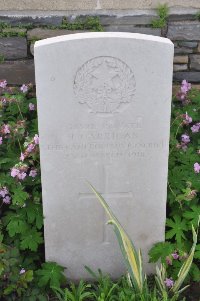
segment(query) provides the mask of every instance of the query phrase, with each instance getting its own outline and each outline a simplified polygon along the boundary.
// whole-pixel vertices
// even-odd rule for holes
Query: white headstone
[[[72,279],[89,278],[84,265],[110,273],[114,277],[120,276],[125,270],[123,260],[114,234],[110,226],[105,225],[107,218],[105,213],[85,182],[86,179],[103,195],[137,247],[142,248],[146,272],[150,272],[153,268],[148,262],[148,251],[154,243],[164,240],[166,208],[166,199],[169,133],[172,81],[173,53],[173,45],[168,39],[131,33],[84,33],[47,39],[36,43],[35,51],[36,78],[38,105],[41,163],[44,216],[46,261],[55,261],[67,268],[67,276]]]

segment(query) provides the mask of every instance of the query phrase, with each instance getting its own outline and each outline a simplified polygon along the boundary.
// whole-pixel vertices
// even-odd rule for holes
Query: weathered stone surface
[[[198,45],[198,49],[197,49],[199,53],[200,51],[200,42]]]
[[[118,1],[114,0],[99,0],[100,4],[101,4],[100,8],[105,9],[129,9],[156,8],[158,7],[158,4],[162,4],[166,3],[166,0],[133,0],[135,1],[129,0]],[[200,8],[200,5],[199,0],[189,0],[191,1],[183,0],[168,0],[166,4],[170,7],[178,6],[187,7]]]
[[[169,10],[168,19],[169,22],[178,21],[194,21],[196,20],[196,16],[199,11],[200,10],[191,7],[185,8],[179,6],[179,7],[174,8]]]
[[[167,39],[128,33],[107,33],[103,32],[71,35],[35,42],[35,53],[41,161],[42,171],[43,202],[44,210],[46,260],[55,261],[66,267],[68,278],[77,279],[90,277],[83,267],[88,264],[93,270],[100,268],[105,273],[109,273],[115,278],[121,275],[125,269],[117,242],[112,229],[105,227],[106,216],[104,211],[97,201],[95,196],[85,183],[85,179],[91,182],[106,199],[138,248],[142,248],[146,272],[152,271],[152,267],[148,262],[148,250],[155,242],[164,240],[165,226],[168,155],[173,59],[173,44]]]
[[[174,81],[176,81],[180,82],[185,79],[190,82],[193,83],[199,83],[200,81],[200,72],[189,72],[191,71],[186,72],[182,71],[184,72],[175,72],[174,75]]]
[[[193,41],[200,40],[200,22],[196,21],[192,22],[175,22],[169,23],[167,37],[172,40],[186,40]]]
[[[82,31],[73,31],[62,29],[56,29],[54,30],[50,29],[34,28],[36,29],[29,30],[27,34],[28,41],[29,40],[37,40],[49,38],[58,36],[72,34],[80,32],[84,32]]]
[[[1,5],[1,10],[11,10],[15,11],[32,10],[50,11],[71,10],[86,10],[95,9],[97,5],[97,0],[81,0],[83,1],[77,0],[50,0],[52,1],[47,0],[43,1],[39,0],[34,0],[18,1],[16,6],[16,1],[14,0],[7,0],[2,2]]]
[[[58,26],[62,24],[62,16],[41,16],[39,17],[34,15],[32,16],[23,16],[23,13],[21,13],[21,15],[8,16],[6,15],[0,15],[0,22],[4,22],[10,24],[14,26],[30,24],[33,24],[34,26],[53,25]],[[38,15],[38,13],[35,14]]]
[[[195,55],[190,55],[190,68],[194,70],[200,71],[200,54],[193,54]]]
[[[6,59],[17,59],[26,58],[27,56],[27,43],[25,38],[17,37],[12,37],[8,38],[0,38],[0,54]]]
[[[145,11],[139,12],[141,11],[137,11],[132,14],[126,15],[126,12],[124,12],[124,16],[123,14],[122,16],[120,12],[118,15],[101,15],[99,16],[100,22],[103,26],[110,25],[147,25],[152,23],[150,22],[154,19],[158,18],[156,13],[155,11],[149,12],[150,11]]]
[[[182,41],[177,44],[181,47],[194,48],[195,48],[199,45],[198,44],[197,42],[187,41]]]
[[[108,9],[142,9],[157,8],[158,4],[162,4],[166,3],[166,0],[123,0],[124,1],[116,0],[57,0],[50,0],[52,1],[47,0],[43,1],[39,0],[33,0],[19,1],[16,6],[16,0],[5,0],[7,1],[2,1],[1,6],[1,10],[42,10],[46,11],[51,10],[49,11],[72,10],[87,10],[98,9],[96,10],[103,9],[101,10]],[[179,6],[186,7],[200,8],[199,0],[168,0],[167,3],[169,7]]]
[[[193,49],[192,48],[180,47],[176,47],[175,50],[175,54],[189,54],[193,53]]]
[[[144,34],[157,36],[161,36],[161,29],[157,28],[156,29],[148,27],[137,27],[129,25],[112,25],[110,26],[105,26],[104,29],[107,32],[122,32],[139,33]]]
[[[180,71],[184,71],[187,70],[188,67],[187,64],[174,64],[173,68],[174,72]]]
[[[20,85],[24,83],[29,83],[29,82],[33,83],[35,82],[34,69],[34,65],[33,60],[27,60],[25,61],[10,61],[0,64],[0,78],[4,78],[7,80],[8,84],[16,85]]]
[[[174,63],[179,64],[187,64],[188,62],[188,56],[174,56]]]

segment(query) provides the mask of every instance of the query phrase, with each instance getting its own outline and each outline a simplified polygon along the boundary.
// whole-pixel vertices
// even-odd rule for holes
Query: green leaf
[[[31,282],[33,279],[33,271],[31,270],[29,270],[27,271],[21,275],[20,279],[21,277],[21,281],[22,280],[26,282]]]
[[[191,273],[193,277],[193,280],[197,282],[199,282],[200,280],[200,271],[199,267],[195,264],[194,263],[192,264]]]
[[[8,295],[15,291],[16,289],[16,285],[12,284],[14,285],[9,285],[5,290],[4,288],[4,293],[3,291],[4,295]]]
[[[21,216],[18,216],[17,214],[16,218],[14,215],[8,224],[6,228],[8,231],[10,237],[14,237],[16,233],[17,234],[22,233],[27,230],[27,225],[26,221],[21,219]]]
[[[196,247],[194,258],[199,259],[200,259],[200,245],[199,243]]]
[[[44,287],[48,285],[50,287],[52,287],[59,288],[61,284],[65,278],[63,274],[64,270],[64,268],[60,266],[56,263],[52,262],[47,262],[43,264],[42,265],[42,269],[36,271],[36,274],[39,278],[39,282],[38,280],[39,287]]]
[[[38,246],[43,242],[43,239],[40,231],[39,233],[35,228],[31,228],[33,229],[30,229],[24,233],[23,233],[21,237],[21,241],[20,246],[22,250],[29,249],[32,251],[37,251]]]
[[[14,205],[23,206],[26,200],[28,199],[29,195],[27,192],[23,191],[23,187],[22,186],[18,186],[14,191],[14,195],[12,197],[12,202]]]
[[[161,257],[163,262],[164,260],[165,262],[165,258],[174,252],[174,247],[172,243],[168,242],[161,242],[154,245],[149,252],[149,261],[152,262],[157,262]]]
[[[31,224],[35,223],[36,227],[39,229],[41,229],[43,225],[43,215],[42,208],[41,204],[38,204],[30,203],[24,208],[25,210],[27,215],[28,221]]]
[[[166,224],[172,230],[168,230],[166,233],[166,239],[170,239],[174,237],[179,245],[181,244],[183,239],[186,239],[184,232],[186,232],[188,229],[187,225],[185,220],[181,220],[181,217],[177,215],[175,215],[173,219],[167,219]]]
[[[191,206],[191,210],[189,212],[189,210],[184,213],[183,215],[186,219],[190,220],[191,224],[193,224],[194,227],[197,227],[198,222],[200,214],[200,206],[196,205],[192,205],[194,206]]]
[[[4,236],[2,232],[0,230],[0,243],[2,243]]]

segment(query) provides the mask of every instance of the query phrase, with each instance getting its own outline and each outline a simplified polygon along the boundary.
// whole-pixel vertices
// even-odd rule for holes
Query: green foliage
[[[196,162],[200,163],[200,154],[198,153],[200,148],[200,132],[192,132],[191,127],[200,122],[200,91],[192,88],[185,96],[179,91],[175,97],[173,97],[172,108],[170,147],[168,182],[167,218],[166,229],[166,242],[157,244],[152,248],[149,254],[151,262],[155,262],[161,259],[162,263],[168,262],[167,270],[173,278],[177,273],[184,259],[188,257],[188,253],[192,245],[192,239],[191,232],[192,224],[196,229],[200,212],[200,173],[194,172],[194,165]],[[198,281],[200,273],[199,264],[200,260],[199,245],[200,241],[198,236],[198,243],[194,256],[195,260],[192,266],[190,274],[187,279]],[[185,145],[181,140],[182,134],[187,134],[190,138],[190,142]],[[186,114],[193,119],[189,123],[185,121]],[[172,255],[175,252],[179,257],[175,260]],[[182,102],[180,99],[181,94],[185,97]]]
[[[117,237],[118,241],[126,266],[128,274],[128,278],[130,285],[135,291],[136,295],[141,296],[146,300],[147,300],[149,292],[145,275],[143,275],[143,263],[140,251],[140,249],[138,253],[128,235],[122,227],[105,200],[97,190],[89,183],[90,187],[97,197],[98,200],[106,212],[109,218],[108,224],[114,225],[114,231]],[[155,279],[157,284],[158,291],[163,299],[167,301],[171,296],[173,301],[177,301],[179,296],[188,286],[181,288],[182,285],[190,270],[193,260],[197,243],[198,232],[196,233],[192,225],[193,244],[189,254],[187,258],[183,263],[180,268],[176,276],[175,281],[168,277],[166,269],[166,265],[161,264],[161,267],[156,266],[156,275]],[[172,228],[171,239],[175,234],[178,240],[178,244],[182,236],[185,238],[180,230],[184,225],[180,220],[179,216],[175,216],[174,220],[175,222],[168,221],[168,223]],[[200,216],[198,216],[197,227],[199,227]],[[177,225],[179,225],[179,229],[177,229]],[[101,301],[101,294],[99,299]]]
[[[0,190],[6,188],[10,204],[4,203],[3,199],[0,195],[1,218],[0,227],[0,299],[11,300],[48,300],[47,292],[50,293],[50,285],[59,286],[64,277],[62,274],[63,269],[57,265],[52,263],[46,263],[41,266],[43,259],[43,218],[41,198],[40,166],[39,163],[39,148],[37,144],[34,144],[34,137],[38,134],[37,123],[37,115],[36,110],[30,111],[29,106],[30,103],[36,107],[36,99],[28,95],[32,93],[32,86],[29,84],[27,93],[22,93],[18,88],[0,89],[3,95],[0,99],[0,129],[2,140],[0,147]],[[10,175],[13,168],[23,169],[26,175],[23,180]],[[36,176],[31,177],[29,173],[33,170],[37,171]],[[26,151],[30,145],[34,145],[34,149],[30,152]],[[20,156],[23,152],[25,160],[20,162]],[[4,133],[4,128],[6,124],[8,127],[8,133]],[[22,268],[26,271],[20,274]]]
[[[4,55],[0,54],[0,64],[4,62],[4,59],[5,61]]]
[[[172,243],[168,242],[161,242],[156,244],[155,244],[153,248],[149,251],[149,261],[152,262],[158,262],[160,258],[161,260],[162,261],[160,262],[165,263],[166,259],[166,257],[173,253],[174,249],[174,247]]]
[[[98,17],[91,17],[89,16],[85,18],[76,18],[74,22],[68,22],[66,18],[64,19],[62,24],[60,28],[70,30],[82,30],[99,31],[103,31],[103,27],[101,25]]]
[[[57,26],[51,25],[36,26],[36,27],[40,27],[45,29],[65,29],[73,31],[74,30],[87,31],[85,30],[92,31],[103,31],[103,27],[101,26],[100,21],[98,17],[86,16],[88,17],[78,17],[72,22],[73,21],[68,22],[67,18],[63,18],[62,24]],[[0,25],[0,37],[26,37],[27,35],[26,29],[27,30],[34,29],[35,25],[30,23],[26,24],[21,24],[13,26],[9,23],[1,22]],[[32,37],[31,42],[35,42],[39,39],[36,37]],[[4,57],[0,55],[0,63],[4,62]],[[23,29],[24,31],[21,30]]]
[[[69,288],[64,289],[64,291],[60,289],[56,288],[54,288],[54,292],[55,292],[57,296],[60,301],[78,301],[91,300],[91,298],[93,295],[93,293],[89,290],[91,287],[91,285],[85,283],[81,280],[77,286],[76,287],[74,283],[71,283]],[[92,300],[94,300],[93,298]]]
[[[200,21],[200,11],[196,13],[196,18],[199,22]]]
[[[158,18],[153,19],[151,23],[151,26],[154,28],[162,28],[166,26],[167,24],[167,20],[169,9],[167,5],[168,4],[163,4],[165,5],[159,5],[157,9]]]
[[[89,273],[95,280],[96,283],[94,284],[93,285],[94,292],[93,293],[95,300],[102,301],[110,301],[113,299],[113,295],[115,295],[117,287],[117,283],[113,283],[113,282],[108,275],[103,275],[102,271],[99,268],[98,273],[93,272],[89,267],[85,266],[86,269]]]
[[[65,278],[63,274],[64,270],[64,268],[53,262],[42,263],[42,269],[38,269],[40,270],[36,271],[36,275],[38,276],[38,283],[39,287],[43,287],[47,286],[57,288],[59,288],[61,283],[65,280]]]
[[[121,277],[118,281],[114,281],[107,275],[102,274],[102,273],[99,269],[97,273],[93,272],[90,268],[86,267],[86,268],[90,274],[94,279],[91,284],[81,281],[76,285],[70,283],[67,288],[63,289],[59,288],[55,288],[53,289],[59,301],[81,301],[85,300],[98,301],[174,301],[179,299],[176,297],[169,297],[166,292],[166,296],[161,296],[159,292],[156,288],[150,288],[146,286],[144,291],[138,294],[130,284],[126,277]],[[179,301],[184,301],[185,299],[183,298]]]
[[[6,298],[6,300],[11,300],[10,297],[11,296],[21,297],[23,293],[28,287],[29,283],[32,282],[33,278],[33,271],[31,270],[24,270],[24,271],[20,273],[22,263],[22,259],[20,258],[20,254],[18,249],[14,247],[13,248],[9,247],[6,246],[1,243],[0,244],[0,280],[1,278],[0,285],[0,296]]]

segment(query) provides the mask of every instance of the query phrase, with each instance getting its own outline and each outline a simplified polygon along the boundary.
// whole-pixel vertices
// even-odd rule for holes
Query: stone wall
[[[120,11],[109,13],[102,13],[98,15],[104,31],[116,31],[140,33],[167,37],[173,41],[175,45],[174,70],[174,81],[179,82],[186,79],[193,83],[200,83],[200,23],[196,17],[197,10],[190,9],[184,10],[180,9],[177,11],[170,11],[167,24],[164,28],[152,28],[151,23],[153,19],[157,18],[157,14],[154,10],[129,12],[125,11]],[[63,15],[33,16],[16,15],[14,16],[1,14],[0,18],[0,22],[5,22],[10,24],[11,28],[2,26],[0,34],[0,79],[7,79],[8,83],[12,85],[20,85],[23,83],[34,82],[34,59],[33,46],[35,41],[37,40],[60,35],[74,33],[78,31],[70,31],[65,29],[61,29],[63,21],[66,17],[70,23],[75,18],[74,14]],[[82,15],[82,20],[86,17]]]

